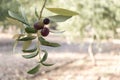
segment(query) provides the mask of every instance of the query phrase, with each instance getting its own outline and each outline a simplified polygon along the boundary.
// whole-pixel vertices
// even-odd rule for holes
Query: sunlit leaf
[[[17,40],[18,39],[22,36],[24,36],[24,34],[15,34],[13,37],[13,39]]]
[[[73,16],[66,16],[60,15],[56,15],[54,16],[49,16],[49,19],[56,22],[63,22],[72,17]]]
[[[33,74],[34,74],[38,72],[40,68],[40,64],[39,64],[33,68],[26,73]]]
[[[22,7],[20,7],[20,11],[23,18],[25,22],[29,24],[29,23],[24,10]],[[30,27],[30,25],[28,26],[29,25],[25,25],[26,27]]]
[[[60,45],[61,44],[50,42],[46,41],[44,38],[40,37],[39,36],[39,40],[42,45],[46,46],[55,47],[59,47]]]
[[[22,16],[24,19],[24,21],[28,23],[28,20],[25,13],[24,9],[21,7],[20,6],[20,11]]]
[[[44,54],[40,62],[42,62],[46,61],[46,60],[48,56],[48,55],[47,51],[43,50],[41,50],[45,53]]]
[[[36,57],[38,55],[39,51],[32,53],[28,55],[21,55],[25,58],[28,59]]]
[[[25,53],[29,53],[34,52],[38,49],[36,48],[32,49],[28,49],[30,50],[26,49],[27,50],[21,50]]]
[[[39,17],[36,7],[35,9],[35,14],[38,19]]]
[[[27,41],[32,40],[36,38],[36,36],[29,36],[25,37],[18,39],[18,41]]]
[[[60,8],[47,8],[48,10],[54,13],[65,16],[73,16],[78,15],[78,13],[74,11],[69,10]]]
[[[30,44],[31,46],[32,41],[30,40],[28,41],[24,41],[22,47],[24,51],[26,49],[29,48]]]
[[[23,17],[11,11],[8,11],[9,16],[14,19],[19,21],[29,26],[30,26],[29,23],[26,22]]]

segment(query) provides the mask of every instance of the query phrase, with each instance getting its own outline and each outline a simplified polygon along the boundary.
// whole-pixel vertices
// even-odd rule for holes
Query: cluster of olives
[[[46,27],[44,26],[47,25],[50,23],[50,20],[47,18],[46,18],[41,21],[37,21],[39,22],[34,23],[34,29],[36,30],[40,30],[41,35],[45,37],[48,36],[49,32],[49,29]]]

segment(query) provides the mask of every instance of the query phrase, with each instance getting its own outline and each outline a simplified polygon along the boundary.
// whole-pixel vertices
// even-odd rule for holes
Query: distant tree
[[[11,24],[6,20],[9,15],[8,14],[8,10],[11,10],[15,12],[18,12],[18,9],[20,5],[16,0],[0,0],[0,25],[3,26],[3,29],[7,28],[8,24],[9,25]]]
[[[48,40],[43,37],[47,37],[51,31],[51,33],[62,33],[63,31],[52,30],[48,27],[51,23],[52,21],[57,23],[58,22],[63,22],[71,18],[71,17],[79,15],[80,14],[74,11],[70,10],[69,10],[62,8],[56,8],[58,7],[52,8],[46,7],[47,5],[47,1],[49,0],[42,0],[43,2],[43,3],[41,2],[42,5],[40,10],[39,11],[38,13],[37,8],[30,12],[29,14],[33,13],[35,15],[33,19],[35,19],[36,20],[31,23],[30,19],[28,19],[28,14],[26,14],[27,9],[29,9],[29,7],[28,7],[24,9],[24,8],[20,6],[19,9],[18,13],[10,10],[8,10],[9,18],[10,18],[17,21],[22,24],[21,33],[20,31],[17,35],[16,33],[13,38],[15,39],[14,47],[13,48],[13,53],[15,49],[15,48],[18,43],[18,42],[22,42],[23,43],[22,48],[22,52],[25,53],[30,53],[28,54],[21,55],[25,58],[28,59],[34,58],[38,56],[39,56],[37,64],[38,65],[28,71],[27,73],[32,74],[34,74],[38,72],[42,64],[42,66],[51,66],[54,64],[50,64],[46,62],[48,55],[47,51],[43,48],[40,47],[43,46],[54,47],[58,47],[61,45],[58,43],[46,41]],[[45,12],[46,13],[49,12],[53,13],[53,14],[45,16]],[[34,47],[30,47],[33,46],[32,43],[33,40],[36,40],[36,44],[35,42]],[[38,6],[40,6],[39,4]],[[41,55],[42,53],[42,57]],[[47,10],[44,10],[45,9]]]
[[[118,28],[120,28],[120,10],[120,5],[119,0],[63,0],[58,0],[54,2],[53,1],[54,6],[61,7],[61,3],[62,5],[62,7],[79,12],[80,15],[78,16],[76,16],[71,19],[67,21],[63,24],[60,23],[59,26],[61,27],[58,27],[66,30],[66,32],[64,33],[66,36],[67,40],[75,41],[75,38],[81,40],[85,38],[91,38],[93,39],[88,49],[89,52],[92,57],[93,61],[96,61],[93,58],[93,53],[92,49],[93,41],[95,40],[100,41],[104,39],[119,38],[120,36],[118,32],[117,31]],[[58,3],[60,4],[55,4]]]
[[[36,21],[35,20],[35,15],[32,13],[30,13],[35,11],[35,9],[36,7],[38,12],[39,11],[41,7],[41,6],[38,7],[38,5],[43,5],[42,4],[43,1],[37,0],[36,1],[32,0],[31,1],[27,0],[0,0],[0,25],[4,28],[2,29],[7,29],[9,25],[13,25],[17,26],[18,29],[18,26],[21,26],[21,24],[18,24],[17,21],[12,21],[14,20],[10,21],[12,20],[7,18],[9,17],[8,13],[8,9],[9,10],[13,11],[17,13],[19,12],[19,8],[20,6],[24,6],[25,9],[26,7],[26,13],[29,18],[28,18],[30,21],[32,25],[32,22]],[[46,3],[49,4],[53,3],[52,2],[52,0],[50,0]]]

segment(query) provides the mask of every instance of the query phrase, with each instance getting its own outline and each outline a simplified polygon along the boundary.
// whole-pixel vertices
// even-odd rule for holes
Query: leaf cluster
[[[20,7],[20,12],[18,13],[9,10],[8,12],[10,17],[11,18],[18,21],[18,22],[22,23],[24,28],[23,27],[23,31],[19,34],[14,35],[15,43],[14,48],[15,48],[18,42],[23,42],[23,47],[22,45],[23,50],[22,51],[23,53],[27,53],[29,54],[25,54],[21,56],[27,59],[35,58],[35,57],[39,56],[39,58],[38,65],[28,71],[29,74],[33,74],[38,72],[40,68],[41,65],[46,66],[52,66],[53,64],[46,63],[47,57],[48,59],[48,54],[46,50],[44,48],[42,51],[41,46],[55,47],[59,47],[61,45],[58,43],[48,41],[40,34],[39,30],[36,30],[33,26],[33,24],[30,24],[30,23],[25,13],[25,10],[24,9]],[[70,10],[59,8],[45,8],[48,10],[56,14],[57,15],[47,16],[51,21],[59,22],[63,22],[68,19],[72,17],[73,16],[78,15],[78,13]],[[35,9],[35,14],[39,21],[40,20],[41,22],[41,18],[44,18],[40,16],[41,15],[43,14],[41,12],[39,16],[39,13],[38,15],[37,9]],[[36,44],[34,48],[31,48],[31,45],[33,40],[37,40]],[[51,30],[49,31],[54,32],[56,31],[52,31]],[[43,54],[43,56],[40,55]]]
[[[120,35],[119,34],[117,30],[118,28],[119,30],[120,21],[119,16],[120,18],[120,8],[119,10],[120,6],[119,0],[75,0],[77,1],[73,0],[65,0],[64,2],[57,0],[59,1],[53,2],[54,6],[61,7],[61,3],[63,8],[64,7],[68,9],[77,10],[75,11],[79,12],[79,16],[77,16],[69,20],[66,23],[62,24],[58,24],[60,25],[59,29],[63,29],[63,28],[69,32],[64,33],[64,34],[68,39],[69,40],[74,40],[76,37],[78,40],[78,36],[81,40],[81,38],[94,38],[95,35],[96,37],[96,39],[102,39],[115,38],[119,38]],[[69,6],[74,6],[74,8],[72,7]],[[60,3],[58,4],[55,3]]]

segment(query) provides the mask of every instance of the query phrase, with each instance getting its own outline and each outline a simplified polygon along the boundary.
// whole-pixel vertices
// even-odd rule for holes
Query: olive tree
[[[119,38],[120,36],[118,32],[117,31],[120,27],[119,28],[120,21],[119,16],[120,18],[120,5],[119,0],[68,0],[62,1],[64,0],[60,0],[53,2],[54,6],[61,7],[61,3],[63,8],[64,6],[66,9],[70,9],[79,12],[79,16],[76,16],[68,20],[64,23],[63,24],[59,23],[60,28],[65,29],[66,32],[64,34],[66,37],[68,41],[75,41],[76,39],[81,40],[85,38],[92,38],[92,40],[89,46],[88,51],[94,63],[95,63],[95,59],[94,58],[92,49],[93,43],[94,40],[99,41],[99,43],[104,39]],[[58,3],[60,4],[55,4]]]
[[[23,43],[22,50],[23,53],[28,53],[30,54],[25,54],[21,56],[27,59],[29,59],[34,58],[38,56],[39,57],[38,59],[37,66],[36,66],[28,71],[29,74],[34,74],[38,72],[42,64],[42,66],[51,66],[54,64],[50,64],[46,62],[48,55],[47,51],[43,48],[41,46],[55,47],[59,47],[60,45],[59,43],[51,42],[47,41],[44,37],[47,37],[51,31],[51,33],[55,33],[59,31],[54,31],[52,30],[48,27],[51,21],[58,22],[63,22],[69,19],[74,16],[78,15],[78,13],[73,11],[62,8],[56,8],[46,7],[47,5],[47,1],[49,0],[45,0],[41,1],[42,6],[41,7],[41,8],[38,13],[37,9],[34,10],[34,12],[32,11],[31,13],[35,13],[34,14],[35,16],[35,21],[31,22],[26,13],[26,10],[22,7],[20,6],[19,8],[21,9],[17,12],[13,12],[15,11],[8,10],[9,18],[13,19],[18,21],[18,22],[23,24],[22,27],[22,31],[19,33],[15,34],[13,38],[15,39],[14,50],[18,42],[22,42]],[[52,13],[54,14],[52,14],[48,16],[49,15],[45,15],[43,14],[47,11],[48,11]],[[36,40],[36,42],[34,46],[35,47],[31,47],[32,40],[33,41]],[[43,10],[46,9],[46,11]],[[38,6],[40,6],[39,4]]]

